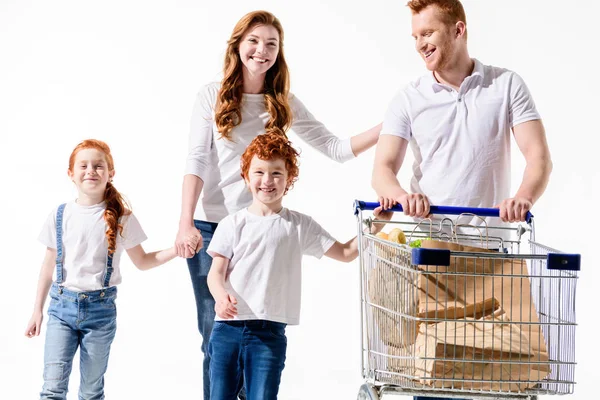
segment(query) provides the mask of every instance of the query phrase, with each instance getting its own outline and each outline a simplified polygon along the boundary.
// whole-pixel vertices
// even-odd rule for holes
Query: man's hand
[[[533,204],[531,200],[521,197],[516,197],[503,200],[501,204],[495,207],[500,209],[500,218],[505,222],[512,222],[525,221],[526,219],[527,212],[531,210]]]
[[[425,195],[417,193],[411,194],[407,193],[392,199],[384,199],[382,203],[384,210],[388,209],[397,204],[401,204],[405,215],[412,217],[425,218],[430,215],[430,204],[428,199]]]

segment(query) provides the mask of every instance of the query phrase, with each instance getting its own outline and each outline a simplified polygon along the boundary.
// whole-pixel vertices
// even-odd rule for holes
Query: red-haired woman
[[[116,330],[116,307],[117,285],[122,281],[119,266],[121,254],[124,249],[136,267],[145,270],[158,266],[176,257],[177,253],[175,247],[147,254],[141,245],[146,236],[139,223],[112,182],[115,173],[113,159],[109,147],[103,142],[96,140],[85,140],[74,149],[69,160],[68,174],[78,190],[78,199],[59,206],[51,212],[38,239],[47,247],[40,273],[34,311],[25,333],[29,337],[39,336],[41,329],[44,304],[49,291],[51,300],[48,310],[49,319],[47,325],[44,362],[44,383],[40,399],[66,399],[73,358],[79,346],[81,375],[79,399],[104,399],[104,377],[107,367],[110,349]],[[196,238],[190,237],[185,243],[191,250],[197,247]],[[53,283],[53,272],[57,274]]]
[[[204,398],[209,399],[209,358],[207,347],[215,316],[214,301],[208,290],[206,279],[213,259],[203,249],[196,255],[185,247],[185,239],[200,230],[205,249],[209,244],[218,222],[228,215],[247,207],[252,203],[252,197],[240,175],[240,157],[250,142],[266,129],[277,128],[284,132],[291,129],[304,141],[330,158],[340,162],[347,161],[374,145],[377,141],[381,125],[345,140],[341,140],[326,129],[322,123],[316,120],[300,101],[289,92],[289,73],[284,54],[283,29],[278,19],[269,12],[257,11],[245,15],[236,25],[228,42],[224,65],[224,79],[219,83],[208,84],[200,90],[193,111],[189,144],[189,151],[184,178],[180,224],[176,243],[179,255],[187,257],[197,305],[199,331],[203,338],[202,350],[204,354]],[[202,191],[204,196],[197,202]]]

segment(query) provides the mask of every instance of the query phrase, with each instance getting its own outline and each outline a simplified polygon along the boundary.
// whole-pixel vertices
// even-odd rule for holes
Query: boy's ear
[[[67,173],[70,179],[72,180],[74,175],[72,171],[68,168],[67,171]]]

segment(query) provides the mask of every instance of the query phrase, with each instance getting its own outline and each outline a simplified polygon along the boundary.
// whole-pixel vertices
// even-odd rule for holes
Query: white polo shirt
[[[484,65],[474,58],[475,65],[472,74],[464,80],[458,91],[448,86],[438,83],[433,74],[429,73],[406,86],[395,96],[386,113],[381,134],[394,135],[408,140],[414,154],[413,176],[410,187],[411,192],[425,194],[433,205],[481,207],[493,207],[510,196],[511,157],[510,152],[510,130],[515,126],[527,121],[540,119],[533,100],[522,78],[514,72],[505,69]]]

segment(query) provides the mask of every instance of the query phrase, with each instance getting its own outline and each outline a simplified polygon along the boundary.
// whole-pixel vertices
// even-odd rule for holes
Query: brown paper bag
[[[502,310],[506,313],[505,317],[516,330],[511,333],[518,340],[525,338],[528,344],[528,350],[520,349],[520,354],[528,354],[528,361],[537,362],[542,364],[521,364],[517,363],[502,364],[500,368],[518,371],[514,385],[510,385],[510,390],[520,391],[536,384],[522,381],[539,381],[548,376],[550,369],[545,341],[542,334],[535,308],[531,299],[531,290],[526,263],[520,259],[490,258],[474,258],[458,256],[451,256],[450,266],[418,266],[423,271],[420,282],[419,313],[428,313],[453,307],[466,307],[493,298],[498,301]],[[446,242],[427,240],[422,242],[422,248],[447,249],[453,251],[478,252],[495,252],[489,250]],[[443,369],[446,375],[451,368],[454,377],[458,379],[463,375],[465,379],[474,372],[457,362],[444,362]],[[451,344],[457,349],[463,348],[465,352],[481,353],[482,347],[476,343],[470,343],[464,340]],[[474,321],[472,329],[485,330],[486,324],[482,321]],[[490,380],[500,380],[500,373],[493,373],[493,365],[488,375]],[[496,388],[497,384],[483,383],[478,387],[491,389]],[[437,350],[438,340],[427,337],[428,342],[435,343],[433,348]],[[504,373],[502,380],[509,380]]]

